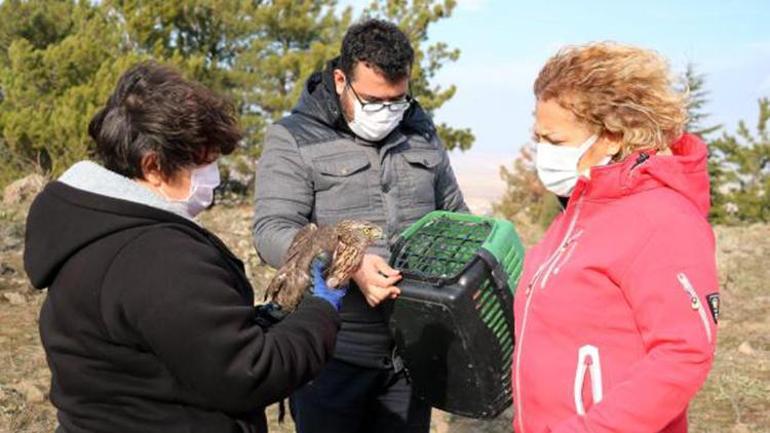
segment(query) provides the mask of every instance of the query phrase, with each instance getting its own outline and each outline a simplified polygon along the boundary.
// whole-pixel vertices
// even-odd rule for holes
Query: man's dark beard
[[[349,123],[354,117],[354,108],[352,105],[353,103],[348,95],[349,90],[348,91],[347,85],[341,94],[337,96],[340,102],[341,111],[343,115],[344,120]]]

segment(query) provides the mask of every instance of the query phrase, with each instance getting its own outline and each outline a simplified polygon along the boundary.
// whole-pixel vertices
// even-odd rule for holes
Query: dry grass
[[[722,299],[716,361],[708,381],[691,406],[691,430],[695,432],[705,432],[765,433],[770,432],[770,291],[768,285],[770,274],[767,258],[770,253],[770,225],[756,225],[749,227],[717,227],[718,251]]]
[[[723,295],[717,359],[709,380],[691,406],[691,431],[699,433],[770,433],[770,292],[767,288],[770,274],[767,258],[770,254],[770,225],[757,225],[749,227],[718,228],[719,261]],[[30,290],[22,271],[23,213],[5,210],[0,215],[0,432],[51,432],[55,425],[55,411],[46,398],[50,377],[39,341],[37,329],[37,314],[45,294]],[[205,224],[222,237],[247,264],[248,274],[260,293],[272,271],[261,265],[252,248],[249,231],[251,211],[248,207],[218,208],[204,217]],[[478,422],[451,417],[437,412],[434,418],[433,432],[482,432],[493,433],[511,431],[510,412],[491,422]],[[268,412],[272,432],[291,432],[294,428],[289,420],[281,426],[276,423],[277,414],[274,405]]]

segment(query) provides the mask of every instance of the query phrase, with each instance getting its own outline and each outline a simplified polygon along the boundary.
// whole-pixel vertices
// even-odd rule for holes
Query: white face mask
[[[385,107],[378,111],[374,112],[368,112],[363,110],[363,105],[354,97],[354,119],[348,123],[349,128],[358,136],[368,141],[377,142],[383,139],[395,129],[401,121],[406,110],[391,111],[390,107]]]
[[[163,194],[169,202],[179,204],[182,208],[183,212],[191,218],[194,218],[213,203],[215,188],[219,186],[220,182],[220,175],[218,165],[216,161],[207,165],[193,169],[191,175],[191,181],[190,192],[187,198],[182,200],[172,199]]]
[[[574,188],[581,173],[578,172],[578,164],[581,158],[598,139],[599,135],[593,135],[578,147],[559,146],[546,143],[537,143],[536,165],[538,176],[546,189],[559,196],[568,197]],[[612,159],[608,156],[596,165],[605,165]]]

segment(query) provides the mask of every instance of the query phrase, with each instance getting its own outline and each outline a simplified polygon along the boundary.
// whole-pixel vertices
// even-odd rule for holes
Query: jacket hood
[[[707,147],[697,136],[686,133],[671,145],[671,155],[660,155],[653,152],[643,151],[633,154],[622,162],[592,169],[590,180],[581,177],[581,182],[586,183],[586,199],[612,198],[656,188],[668,188],[677,192],[691,202],[705,218],[708,214],[710,207],[710,183],[707,162]]]
[[[326,69],[313,73],[306,82],[298,103],[293,109],[292,113],[308,116],[323,124],[332,128],[353,134],[349,128],[343,115],[339,99],[335,89],[333,78],[333,71],[338,68],[339,59],[335,58],[327,63]],[[397,130],[407,133],[411,132],[429,136],[435,134],[436,130],[431,118],[415,100],[406,112],[402,121]]]
[[[24,260],[25,269],[33,286],[40,289],[48,287],[55,278],[61,266],[74,254],[102,238],[123,230],[162,223],[174,223],[198,227],[196,223],[176,213],[173,204],[169,203],[132,181],[109,171],[94,163],[84,162],[75,165],[58,180],[48,184],[35,199],[30,209],[26,226]]]

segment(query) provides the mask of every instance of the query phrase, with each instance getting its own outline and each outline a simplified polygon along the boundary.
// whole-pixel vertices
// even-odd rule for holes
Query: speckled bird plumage
[[[331,263],[324,274],[328,288],[338,288],[347,284],[350,278],[360,265],[367,248],[376,240],[382,237],[382,229],[366,221],[350,220],[343,220],[332,226],[317,226],[311,223],[298,232],[288,250],[284,264],[277,272],[266,289],[265,300],[269,299],[289,311],[294,310],[299,303],[311,284],[310,265],[315,257],[326,253],[331,259]]]

